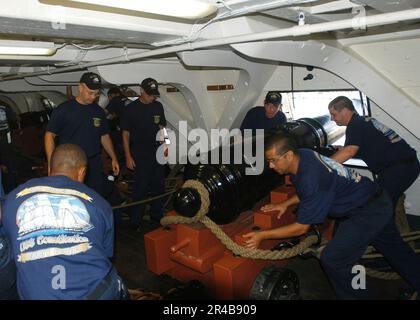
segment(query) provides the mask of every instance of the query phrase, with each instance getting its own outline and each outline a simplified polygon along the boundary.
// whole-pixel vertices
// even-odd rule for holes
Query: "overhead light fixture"
[[[188,19],[196,19],[203,18],[217,12],[217,6],[205,0],[130,0],[70,0],[68,1],[101,6],[142,12]]]
[[[0,55],[29,55],[46,56],[50,56],[56,53],[57,49],[55,48],[54,43],[46,42],[19,41],[13,40],[0,40]]]

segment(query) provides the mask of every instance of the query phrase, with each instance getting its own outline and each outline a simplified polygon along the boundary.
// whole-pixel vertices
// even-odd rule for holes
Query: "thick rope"
[[[400,279],[400,277],[397,273],[393,272],[386,272],[380,271],[365,267],[366,273],[368,276],[385,280],[396,280]],[[306,251],[311,252],[312,252],[316,258],[320,259],[323,250],[326,246],[328,242],[324,240],[320,247],[316,248],[311,248]]]
[[[219,226],[206,216],[210,204],[209,193],[202,183],[196,180],[188,180],[184,183],[183,188],[189,187],[196,189],[200,196],[201,200],[201,206],[197,213],[194,217],[170,216],[165,217],[160,220],[162,225],[177,224],[183,223],[187,224],[199,222],[203,224],[224,244],[226,248],[233,252],[235,255],[247,258],[269,260],[279,260],[291,258],[302,253],[313,253],[319,259],[322,251],[326,245],[325,240],[319,248],[314,249],[309,247],[318,242],[319,238],[315,235],[308,236],[297,245],[291,248],[278,251],[255,249],[250,249],[242,246],[233,241]],[[386,280],[394,280],[401,278],[396,272],[384,272],[372,269],[366,268],[367,275]],[[419,231],[415,232],[408,232],[402,235],[407,242],[415,240],[419,238]],[[372,254],[373,249],[369,246],[366,253],[362,258],[375,258],[380,255]]]
[[[265,250],[257,249],[252,249],[246,248],[236,243],[222,231],[220,227],[207,217],[203,217],[201,221],[205,226],[209,228],[216,237],[230,250],[236,255],[241,256],[247,258],[269,260],[279,260],[291,258],[296,256],[305,251],[309,247],[314,244],[318,242],[318,237],[315,235],[311,235],[307,237],[297,245],[291,248],[278,251]]]
[[[197,222],[201,222],[225,245],[227,249],[231,250],[235,255],[253,259],[276,260],[280,260],[293,257],[303,252],[312,245],[318,242],[318,237],[314,235],[311,235],[307,237],[297,245],[291,248],[278,251],[255,249],[246,248],[234,242],[219,226],[206,216],[210,205],[209,193],[202,183],[196,180],[188,180],[184,183],[183,188],[187,188],[188,187],[196,189],[200,196],[201,200],[201,204],[200,208],[195,216],[191,218],[178,216],[168,216],[161,219],[161,224],[164,225],[184,223],[187,224]]]
[[[401,278],[397,273],[393,272],[384,272],[368,268],[365,268],[368,276],[385,280],[398,280]]]

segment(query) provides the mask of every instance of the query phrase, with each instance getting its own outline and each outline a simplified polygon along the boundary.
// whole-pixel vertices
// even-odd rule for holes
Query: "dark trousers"
[[[96,155],[88,158],[88,163],[87,174],[85,180],[86,185],[94,190],[99,194],[102,196],[104,195],[104,179],[102,162],[100,153]]]
[[[159,164],[156,160],[156,156],[155,153],[150,153],[146,154],[140,154],[134,156],[135,165],[136,163],[132,198],[134,202],[137,201],[146,199],[150,190],[150,197],[153,197],[159,195],[165,192],[164,166]],[[145,204],[133,206],[130,211],[130,219],[132,224],[136,225],[140,225],[145,211]],[[162,198],[151,202],[151,217],[156,220],[159,220],[163,215],[163,209],[164,199]]]
[[[129,295],[127,287],[114,268],[110,272],[98,285],[84,300],[129,300]]]
[[[364,253],[368,245],[371,244],[381,253],[395,271],[399,273],[406,281],[414,287],[416,291],[420,292],[420,257],[416,255],[412,249],[403,241],[395,225],[391,200],[385,191],[381,196],[372,201],[368,201],[365,205],[354,209],[348,214],[349,218],[342,220],[339,225],[333,238],[328,244],[321,254],[321,263],[339,299],[358,299],[369,298],[367,290],[369,286],[368,281],[366,290],[352,288],[352,279],[357,275],[351,273],[352,268]]]
[[[9,243],[6,237],[0,234],[0,300],[14,300],[19,299],[16,286],[16,269],[15,264],[13,260]]]
[[[406,163],[396,164],[390,167],[385,169],[380,173],[379,173],[376,181],[386,190],[391,198],[393,205],[395,211],[398,200],[403,194],[415,181],[419,175],[420,171],[420,165],[418,160],[411,163]]]
[[[3,173],[3,182],[4,191],[7,193],[14,189],[16,186],[16,178],[14,169],[13,156],[13,152],[11,144],[4,140],[4,138],[0,138],[0,163],[1,165],[5,165],[7,167],[8,171],[7,173]]]

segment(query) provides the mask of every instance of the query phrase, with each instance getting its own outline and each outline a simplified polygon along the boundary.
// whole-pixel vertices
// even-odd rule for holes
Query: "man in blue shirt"
[[[88,169],[86,177],[86,184],[100,194],[104,194],[104,178],[101,157],[101,144],[111,158],[114,176],[119,174],[119,165],[109,133],[109,128],[105,113],[101,107],[94,102],[98,95],[101,87],[101,81],[98,75],[91,72],[83,74],[80,80],[78,94],[76,98],[61,104],[53,112],[45,133],[45,147],[48,163],[50,164],[51,155],[55,147],[55,137],[58,136],[58,144],[68,143],[72,143],[81,147],[84,151],[88,159]]]
[[[357,114],[351,100],[343,96],[339,96],[330,102],[329,106],[329,110],[332,120],[336,122],[338,126],[347,126],[345,146],[333,155],[331,158],[341,163],[353,157],[357,157],[365,161],[371,171],[377,175],[377,182],[387,191],[390,196],[395,210],[398,200],[408,188],[412,185],[419,175],[420,171],[420,166],[415,150],[408,145],[398,134],[375,119],[368,117],[362,117]]]
[[[364,253],[368,245],[372,244],[377,250],[381,252],[393,268],[418,291],[420,290],[420,259],[402,239],[396,228],[393,217],[391,199],[377,184],[340,164],[309,149],[297,149],[296,144],[291,136],[284,134],[278,134],[269,138],[265,147],[265,155],[271,168],[280,174],[290,174],[298,195],[282,203],[268,205],[263,207],[263,211],[279,211],[278,218],[282,215],[290,205],[299,203],[296,222],[291,224],[274,229],[248,233],[243,236],[247,238],[247,248],[257,248],[260,242],[265,239],[289,238],[305,234],[312,224],[321,224],[328,216],[332,218],[342,218],[333,238],[321,253],[321,263],[333,286],[338,297],[343,299],[362,298],[366,297],[367,291],[352,289],[352,268]]]
[[[166,120],[162,104],[156,100],[159,97],[158,84],[156,80],[151,78],[145,78],[140,85],[140,97],[128,105],[124,111],[121,121],[122,135],[127,168],[134,171],[134,182],[132,200],[136,201],[144,199],[149,191],[153,197],[165,192],[165,187],[164,166],[158,163],[156,159],[156,152],[161,143],[157,138],[158,132],[166,126]],[[141,231],[141,221],[144,214],[145,205],[131,208],[130,215],[131,224],[137,231]],[[151,203],[151,217],[155,220],[159,220],[163,215],[163,199],[158,199]]]
[[[255,129],[261,129],[268,130],[276,128],[287,121],[285,114],[281,111],[282,101],[282,97],[280,93],[273,91],[267,92],[264,102],[264,107],[260,106],[255,107],[248,111],[241,125],[240,129],[243,133],[245,129],[252,129],[253,135],[256,134]]]
[[[87,159],[82,149],[75,144],[62,144],[55,149],[51,157],[49,176],[30,180],[9,193],[3,207],[3,223],[6,234],[10,241],[17,270],[17,282],[18,292],[21,299],[116,299],[125,298],[126,288],[109,259],[113,254],[114,234],[113,213],[111,207],[102,197],[82,183],[87,169]]]
[[[106,107],[105,108],[108,114],[108,119],[112,121],[111,122],[115,128],[111,128],[111,131],[120,125],[120,118],[122,114],[126,104],[127,99],[123,96],[121,91],[120,88],[116,87],[112,87],[107,91],[108,101],[109,101]]]

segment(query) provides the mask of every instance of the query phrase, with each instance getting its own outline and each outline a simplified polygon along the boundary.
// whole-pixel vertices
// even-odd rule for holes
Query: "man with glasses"
[[[53,112],[45,133],[45,149],[49,166],[50,166],[51,155],[55,148],[55,138],[58,137],[58,144],[69,143],[75,144],[81,147],[88,157],[88,169],[86,177],[86,184],[100,194],[103,195],[104,191],[104,178],[101,157],[101,144],[112,160],[112,167],[114,175],[119,175],[119,165],[109,133],[109,128],[104,110],[95,102],[100,93],[101,85],[101,80],[98,74],[87,72],[82,75],[78,88],[79,92],[75,99],[63,103],[56,108]]]
[[[271,168],[281,175],[289,174],[296,189],[297,196],[279,204],[273,204],[262,207],[262,211],[279,211],[278,218],[282,215],[290,205],[299,203],[296,222],[282,227],[255,232],[245,234],[247,248],[257,248],[263,239],[277,239],[294,237],[303,235],[308,231],[311,225],[322,224],[327,217],[342,219],[332,239],[323,250],[320,259],[323,267],[339,299],[356,299],[369,297],[367,290],[352,287],[353,274],[352,269],[371,243],[385,258],[393,268],[398,273],[420,293],[420,259],[402,238],[396,228],[393,216],[392,202],[386,191],[367,178],[329,158],[320,155],[314,151],[307,149],[297,149],[296,143],[290,135],[279,133],[268,138],[265,144],[265,155]]]

